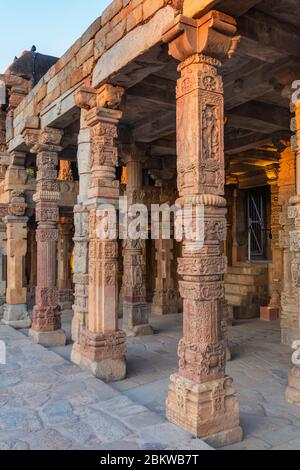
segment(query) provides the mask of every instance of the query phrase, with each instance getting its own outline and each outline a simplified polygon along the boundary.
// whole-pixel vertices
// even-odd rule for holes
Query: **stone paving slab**
[[[21,432],[6,431],[7,438],[1,436],[2,425],[0,420],[0,448],[35,448],[40,436],[45,434],[45,446],[62,446],[73,449],[81,448],[114,450],[164,448],[185,450],[203,448],[203,442],[189,438],[185,443],[179,429],[178,444],[169,442],[167,436],[159,439],[147,435],[147,428],[159,435],[162,426],[166,424],[165,415],[166,397],[171,373],[177,370],[177,345],[182,333],[182,315],[170,315],[163,317],[153,317],[151,321],[156,335],[143,338],[128,338],[128,376],[126,380],[108,386],[69,363],[71,347],[55,348],[52,352],[33,344],[20,333],[5,327],[0,327],[0,339],[9,340],[8,363],[3,374],[0,365],[0,410],[21,408],[36,413],[32,415],[12,413]],[[300,407],[289,405],[285,400],[288,370],[291,366],[291,349],[280,344],[280,331],[278,323],[263,323],[257,320],[250,320],[236,323],[229,332],[233,361],[228,364],[228,373],[233,377],[241,407],[241,420],[245,435],[243,443],[227,447],[223,450],[300,449]],[[37,417],[43,428],[30,433],[32,440],[25,439],[23,430],[33,415],[31,426],[37,426]],[[100,420],[103,428],[109,428],[111,435],[103,436],[99,427]],[[9,428],[9,413],[3,413],[3,420]],[[64,321],[64,328],[70,331],[69,318]],[[115,409],[117,402],[121,411],[117,415]],[[96,411],[96,423],[92,417]],[[152,429],[158,426],[157,432]]]
[[[0,365],[0,450],[140,450],[188,449],[207,450],[212,449],[200,440],[194,439],[192,435],[166,422],[165,418],[106,384],[96,379],[90,374],[79,369],[64,358],[66,350],[60,351],[61,355],[35,344],[21,333],[6,326],[0,326],[0,340],[5,341],[7,349],[7,365]]]
[[[229,330],[230,343],[233,359],[228,365],[227,372],[234,380],[234,386],[237,391],[241,408],[241,421],[245,436],[244,442],[229,447],[224,450],[248,450],[292,448],[296,449],[300,448],[300,407],[288,404],[285,400],[285,392],[287,384],[288,372],[291,367],[291,349],[281,344],[279,322],[267,323],[256,320],[249,320],[235,323]],[[177,355],[178,340],[182,334],[182,315],[171,315],[163,317],[152,317],[151,322],[156,334],[146,340],[142,338],[128,339],[128,358],[131,365],[127,380],[113,385],[115,389],[121,391],[131,399],[163,417],[165,413],[165,403],[169,382],[170,371],[177,369],[178,360]],[[145,358],[142,376],[140,365]],[[134,360],[138,354],[139,360]]]

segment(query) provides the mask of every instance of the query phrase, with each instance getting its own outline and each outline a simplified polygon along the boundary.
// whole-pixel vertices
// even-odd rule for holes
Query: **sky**
[[[36,46],[38,52],[59,57],[76,41],[96,18],[100,16],[102,12],[112,0],[0,0],[0,73],[3,73],[8,66],[12,63],[15,56],[19,56],[25,50],[30,50],[33,44]]]

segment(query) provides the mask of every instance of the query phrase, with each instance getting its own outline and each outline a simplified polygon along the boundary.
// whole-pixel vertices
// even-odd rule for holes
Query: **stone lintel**
[[[169,4],[166,7],[159,10],[149,22],[137,27],[125,36],[110,49],[104,53],[97,63],[94,69],[92,83],[93,87],[98,88],[104,83],[109,81],[109,79],[119,74],[129,65],[156,45],[161,42],[162,33],[169,23],[174,19],[175,11]]]

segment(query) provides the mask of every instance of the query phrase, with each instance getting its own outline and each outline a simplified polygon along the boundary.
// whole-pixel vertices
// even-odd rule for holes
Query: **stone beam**
[[[143,142],[150,143],[175,131],[176,127],[176,119],[175,112],[169,112],[163,113],[160,111],[159,113],[155,113],[151,116],[148,116],[147,119],[144,119],[134,127],[133,134],[135,141],[139,142]]]
[[[264,103],[252,101],[231,110],[227,116],[228,118],[228,124],[230,127],[237,128],[248,129],[255,132],[259,132],[267,134],[282,130],[290,130],[290,113],[288,109]]]
[[[237,17],[242,15],[255,6],[261,0],[202,0],[198,1],[192,0],[184,0],[183,7],[183,14],[188,17],[199,18],[205,14],[213,8],[217,8],[218,10],[230,15]]]
[[[80,118],[80,111],[76,105],[74,96],[76,91],[80,88],[81,84],[80,84],[70,89],[47,107],[41,111],[41,128],[50,127],[56,127],[63,128]]]
[[[166,106],[174,110],[176,109],[176,103],[174,89],[170,87],[170,81],[161,79],[161,87],[156,86],[151,83],[151,78],[149,81],[145,81],[129,89],[127,95],[128,96],[160,106]]]
[[[299,58],[300,54],[300,36],[296,28],[292,25],[288,25],[269,16],[264,13],[255,10],[241,17],[238,22],[238,30],[244,41],[241,42],[242,48],[239,48],[239,52],[257,59],[257,50],[264,49],[266,53],[266,59],[270,62],[276,62],[280,57],[285,59],[287,55]]]
[[[246,135],[240,133],[240,132],[237,128],[236,132],[231,132],[229,136],[225,136],[225,150],[227,155],[236,154],[250,149],[257,148],[261,147],[262,145],[266,145],[270,143],[271,138],[272,137],[262,133],[250,133]]]
[[[141,56],[149,52],[151,48],[161,43],[162,34],[164,30],[174,19],[176,11],[169,5],[158,11],[149,22],[138,27],[130,32],[110,49],[101,56],[94,69],[92,82],[92,86],[97,88],[108,81],[112,81],[117,84],[123,86],[125,85],[124,80],[119,81],[116,76],[126,76],[126,72],[132,74],[139,69],[143,69],[143,77],[138,79],[139,82],[146,76],[154,72],[153,65],[156,64],[156,68],[162,68],[166,63],[158,64],[158,58],[153,59],[153,62],[148,64],[149,68],[147,71],[147,61],[140,63]],[[126,78],[126,86],[131,86]],[[134,79],[132,84],[138,83]],[[132,65],[138,58],[138,62]]]

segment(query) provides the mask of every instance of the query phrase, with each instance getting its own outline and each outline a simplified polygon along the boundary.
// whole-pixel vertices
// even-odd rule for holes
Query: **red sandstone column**
[[[3,323],[17,329],[28,328],[31,326],[31,320],[28,313],[28,309],[26,304],[27,300],[27,291],[25,277],[24,263],[27,250],[27,227],[28,217],[24,217],[27,206],[25,202],[25,194],[18,191],[13,191],[11,195],[11,201],[9,207],[9,215],[4,218],[7,229],[7,281],[6,304],[4,307],[4,312]]]
[[[66,334],[61,328],[61,314],[59,305],[58,292],[56,283],[57,240],[58,236],[57,225],[59,218],[59,210],[60,190],[57,178],[58,154],[61,150],[60,143],[64,132],[53,128],[45,128],[40,131],[24,130],[24,140],[31,148],[31,152],[37,154],[37,189],[34,198],[36,205],[36,220],[38,224],[36,233],[37,245],[37,273],[36,304],[33,311],[32,327],[29,334],[35,342],[47,347],[64,345],[66,341]]]
[[[270,321],[279,319],[280,313],[281,293],[282,287],[281,283],[282,279],[282,263],[283,259],[282,255],[282,251],[279,245],[279,234],[281,227],[279,222],[279,218],[281,210],[281,207],[279,203],[278,170],[276,167],[272,168],[266,169],[266,174],[270,188],[271,198],[271,222],[272,242],[271,246],[272,250],[272,264],[269,268],[269,285],[270,301],[268,306],[261,307],[260,312],[262,320]]]
[[[300,332],[300,313],[299,309],[300,301],[300,101],[298,101],[294,107],[295,117],[292,121],[292,129],[295,133],[292,143],[296,156],[296,196],[290,199],[291,206],[289,209],[289,215],[291,219],[294,219],[294,226],[295,230],[290,232],[290,247],[292,254],[291,274],[294,287],[297,289],[297,294],[298,298],[296,316],[295,314],[294,321],[295,326]],[[295,334],[295,340],[292,345],[294,352],[292,357],[293,367],[289,374],[288,387],[286,393],[286,400],[290,403],[300,406],[300,333],[297,338]]]
[[[150,309],[146,301],[146,270],[144,254],[145,240],[131,240],[129,237],[123,244],[124,248],[123,252],[124,260],[123,293],[123,328],[128,336],[144,336],[153,334],[153,330],[149,322]],[[137,149],[133,149],[127,162],[127,182],[126,193],[128,205],[141,203],[141,198],[139,195],[142,189],[142,164]]]
[[[180,293],[184,301],[184,326],[183,337],[179,345],[179,372],[172,376],[167,403],[167,415],[171,421],[183,427],[200,438],[205,438],[215,447],[221,446],[242,440],[242,434],[239,419],[239,406],[232,384],[233,380],[225,375],[226,357],[226,343],[222,329],[222,311],[224,299],[224,277],[227,267],[227,261],[223,253],[226,230],[226,201],[223,196],[225,180],[224,161],[224,104],[222,79],[218,72],[222,60],[234,49],[236,24],[233,19],[217,12],[211,12],[199,21],[181,17],[176,20],[175,26],[165,33],[165,41],[171,41],[169,46],[170,54],[181,62],[179,69],[181,76],[177,84],[177,140],[179,205],[194,204],[204,205],[205,238],[203,248],[196,242],[185,239],[183,245],[183,255],[179,261]],[[195,225],[195,215],[191,221]]]
[[[296,195],[296,168],[295,147],[293,150],[289,142],[280,153],[280,166],[278,178],[279,194],[279,203],[282,208],[279,219],[282,229],[279,234],[279,245],[282,251],[283,262],[282,265],[282,280],[281,309],[280,322],[282,343],[291,346],[294,341],[298,339],[300,330],[298,315],[299,302],[297,289],[292,280],[291,267],[294,255],[291,251],[290,240],[290,234],[294,229],[295,225],[295,221],[289,217],[289,213],[290,199]]]
[[[118,329],[118,246],[117,239],[110,239],[104,240],[99,238],[98,230],[99,224],[103,222],[102,216],[99,210],[102,204],[109,204],[118,207],[119,183],[116,179],[116,167],[118,163],[118,154],[115,142],[118,134],[117,129],[122,113],[115,109],[111,109],[119,104],[123,93],[123,89],[106,85],[100,89],[97,95],[97,104],[86,113],[86,121],[91,130],[92,147],[91,152],[91,180],[88,197],[89,201],[89,228],[90,232],[89,253],[89,300],[88,325],[82,329],[80,352],[73,351],[72,360],[84,368],[88,368],[97,377],[106,381],[113,381],[125,379],[126,373],[126,334]]]
[[[73,220],[71,217],[60,217],[58,227],[58,262],[57,285],[59,293],[59,303],[62,311],[72,309],[73,301],[73,293],[71,273],[71,260],[73,245],[73,235],[74,231]]]

